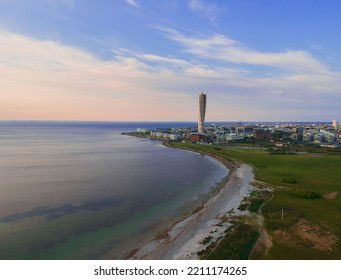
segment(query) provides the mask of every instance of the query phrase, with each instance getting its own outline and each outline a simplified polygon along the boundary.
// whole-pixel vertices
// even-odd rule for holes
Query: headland
[[[132,257],[151,258],[155,257],[172,258],[230,259],[341,259],[341,241],[340,215],[335,215],[340,209],[341,173],[337,172],[341,166],[340,148],[336,147],[301,145],[292,145],[282,146],[265,144],[231,143],[216,145],[183,141],[170,141],[166,145],[198,152],[209,155],[228,163],[228,167],[233,167],[229,179],[233,183],[233,174],[246,164],[253,169],[254,175],[250,184],[254,186],[249,195],[238,207],[216,216],[225,222],[233,224],[222,232],[213,228],[199,243],[202,247],[198,245],[199,236],[204,237],[198,233],[208,231],[202,230],[213,220],[206,215],[206,224],[198,218],[193,216],[173,227],[174,229],[181,228],[183,232],[174,237],[170,228],[160,241],[156,240],[145,247],[141,247]],[[166,243],[182,242],[183,246],[177,245],[178,254],[172,252],[172,246]],[[185,239],[187,230],[181,225],[186,225],[193,236],[191,241]],[[202,224],[196,228],[189,223]],[[224,226],[224,222],[212,225]],[[166,251],[168,246],[170,253],[161,253]],[[206,207],[210,207],[211,203],[207,202]],[[192,251],[185,250],[190,247]],[[219,238],[214,233],[219,233]]]

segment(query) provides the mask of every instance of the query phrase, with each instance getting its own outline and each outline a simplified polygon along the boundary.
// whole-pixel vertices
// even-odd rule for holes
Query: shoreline
[[[169,145],[168,142],[169,141],[160,140],[158,141],[163,141],[163,145],[170,148],[180,149],[190,151],[211,157],[216,159],[223,163],[231,172],[234,168],[238,167],[238,163],[233,162],[226,159],[220,156],[211,154],[203,151],[198,151],[193,149],[181,147],[177,147]],[[153,140],[157,140],[159,139],[150,138],[146,138],[149,139]]]
[[[229,174],[221,181],[223,185],[214,196],[207,200],[200,206],[193,210],[192,214],[175,223],[171,226],[161,231],[151,240],[134,249],[127,254],[123,259],[150,259],[148,260],[162,259],[166,260],[173,259],[198,259],[197,253],[206,248],[205,238],[209,238],[215,241],[222,237],[227,229],[232,225],[229,220],[232,216],[238,215],[239,212],[238,207],[254,188],[252,184],[254,181],[253,167],[249,165],[233,163],[221,157],[207,153],[199,152],[199,153],[209,156],[218,160],[224,164],[229,170]],[[166,141],[162,143],[169,148],[176,148],[178,147],[169,146]],[[198,153],[198,152],[190,149],[182,148],[181,149],[192,151]]]

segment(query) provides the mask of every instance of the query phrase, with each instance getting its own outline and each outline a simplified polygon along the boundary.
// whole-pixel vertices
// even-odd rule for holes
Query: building
[[[194,133],[189,135],[189,140],[192,142],[202,142],[206,143],[208,140],[207,136],[199,133]]]
[[[332,123],[333,128],[337,131],[340,132],[341,130],[341,122],[337,122],[336,120],[333,120]]]
[[[304,133],[303,136],[303,141],[310,142],[312,142],[314,139],[314,134],[308,133]]]
[[[234,133],[230,133],[232,134],[228,134],[226,137],[226,140],[229,141],[237,141],[244,140],[244,137],[240,135]]]
[[[315,134],[314,137],[314,142],[318,143],[322,143],[326,141],[326,138],[324,134],[320,133],[319,134]]]
[[[259,129],[254,129],[253,133],[253,137],[258,141],[270,141],[272,137],[271,138],[271,134],[269,130]]]
[[[292,133],[291,139],[295,141],[303,141],[303,133],[294,133],[293,135]]]
[[[335,120],[332,121],[332,126],[333,126],[336,131],[337,129],[337,121]]]
[[[202,93],[200,93],[199,96],[199,115],[198,128],[198,132],[200,133],[204,133],[204,123],[205,119],[206,105],[206,94]]]
[[[339,123],[336,123],[336,129],[335,130],[339,132],[341,131],[341,122],[337,122]]]

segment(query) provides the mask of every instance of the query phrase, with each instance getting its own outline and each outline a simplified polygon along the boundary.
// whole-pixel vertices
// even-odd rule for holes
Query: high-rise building
[[[337,122],[336,126],[336,130],[339,132],[341,132],[341,122]]]
[[[206,108],[206,94],[202,93],[200,93],[199,96],[199,115],[198,128],[198,132],[200,133],[204,133],[204,124]]]
[[[332,121],[332,127],[333,125],[334,129],[337,129],[337,121],[335,120]]]
[[[341,132],[341,122],[338,122],[335,120],[332,121],[333,124],[332,125],[337,132]]]

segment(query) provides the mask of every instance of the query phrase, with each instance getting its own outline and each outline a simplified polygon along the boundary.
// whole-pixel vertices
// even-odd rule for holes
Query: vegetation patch
[[[214,237],[210,236],[208,236],[204,238],[200,243],[204,245],[208,244],[212,239]]]
[[[197,253],[201,259],[214,260],[239,260],[248,259],[253,247],[259,236],[259,232],[257,227],[245,224],[237,224],[227,232],[225,236],[219,241],[215,242],[211,244],[205,249]]]
[[[328,152],[329,155],[336,155],[340,156],[341,154],[341,152],[339,151],[335,151],[331,152]]]
[[[249,199],[250,204],[247,209],[251,212],[258,212],[261,205],[267,200],[271,197],[271,192],[267,191],[257,191],[255,195],[251,196]]]
[[[297,180],[295,178],[291,177],[285,177],[287,178],[283,178],[282,181],[283,182],[289,184],[296,184],[297,182]]]
[[[279,151],[272,151],[268,153],[271,155],[295,155],[298,153],[294,151],[283,151],[277,150]]]
[[[312,223],[304,219],[300,219],[299,221],[286,230],[278,230],[273,232],[273,235],[279,243],[285,244],[287,246],[292,247],[311,248],[315,250],[322,251],[333,251],[337,246],[337,239],[336,235],[326,228],[316,224],[312,224]]]
[[[259,189],[261,189],[268,188],[269,190],[269,185],[267,183],[260,181],[254,181],[250,184],[252,185]]]
[[[266,200],[262,199],[251,199],[250,202],[250,206],[249,204],[248,210],[251,212],[258,212],[258,211],[260,207]]]
[[[300,198],[309,199],[317,199],[321,198],[321,194],[314,192],[302,189],[293,189],[295,190],[291,190],[295,197],[296,196]]]
[[[275,147],[269,147],[268,151],[273,154],[279,154],[298,153],[322,153],[334,155],[340,155],[341,153],[341,148],[339,147],[329,148],[331,147],[324,147],[314,144],[312,145],[298,146],[294,146],[286,147],[288,146],[279,147],[273,148]]]
[[[241,204],[240,205],[238,208],[238,210],[243,211],[245,211],[248,207],[249,205],[250,204],[245,202]]]
[[[266,228],[270,230],[284,229],[298,222],[299,219],[301,218],[302,214],[296,210],[292,209],[285,208],[272,206],[266,206],[262,208],[262,214],[264,215],[265,219]]]

